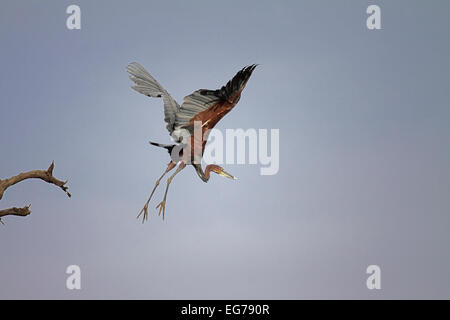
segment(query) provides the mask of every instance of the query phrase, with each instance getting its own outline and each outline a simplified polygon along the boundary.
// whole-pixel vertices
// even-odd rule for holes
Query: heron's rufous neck
[[[210,178],[210,173],[212,169],[216,169],[218,170],[222,169],[221,167],[213,164],[210,164],[206,166],[205,171],[204,172],[200,164],[196,165],[195,166],[196,171],[199,176],[204,182],[208,182],[208,181]]]

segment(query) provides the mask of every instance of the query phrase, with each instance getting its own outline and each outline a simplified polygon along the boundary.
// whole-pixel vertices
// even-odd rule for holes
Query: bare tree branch
[[[6,216],[6,215],[25,216],[29,215],[31,213],[30,206],[31,205],[29,205],[22,208],[13,207],[11,208],[0,210],[0,217]]]
[[[53,184],[59,187],[66,193],[69,198],[72,195],[68,192],[68,188],[66,185],[67,181],[63,181],[56,179],[53,175],[54,163],[53,161],[47,170],[36,170],[25,172],[4,180],[0,180],[0,200],[1,200],[6,189],[24,180],[29,179],[40,179],[48,183]],[[1,217],[8,215],[25,216],[29,215],[32,212],[29,209],[30,205],[23,208],[18,208],[14,207],[8,209],[0,210],[0,223],[1,221]]]

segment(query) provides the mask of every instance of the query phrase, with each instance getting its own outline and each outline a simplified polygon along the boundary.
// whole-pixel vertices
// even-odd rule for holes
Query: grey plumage
[[[170,95],[140,64],[136,62],[132,62],[127,66],[127,70],[130,75],[130,79],[137,85],[130,87],[138,92],[150,97],[162,97],[164,104],[164,109],[165,117],[164,119],[167,124],[167,129],[171,135],[174,130],[175,120],[175,116],[178,111],[180,107],[178,104]]]

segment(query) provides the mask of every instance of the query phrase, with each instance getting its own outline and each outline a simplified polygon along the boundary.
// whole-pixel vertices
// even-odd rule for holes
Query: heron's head
[[[238,179],[227,172],[221,167],[216,165],[213,165],[211,169],[211,171],[219,175],[235,180],[237,180]]]

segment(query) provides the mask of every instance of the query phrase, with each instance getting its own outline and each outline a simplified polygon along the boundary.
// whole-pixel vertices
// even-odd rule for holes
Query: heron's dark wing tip
[[[247,66],[240,71],[247,72],[248,72],[252,73],[255,69],[256,67],[260,65],[261,64],[254,64]]]
[[[245,86],[255,68],[259,65],[257,64],[254,64],[247,66],[242,69],[224,86],[220,89],[221,95],[221,96],[226,98],[227,100],[231,97],[237,92],[243,89]]]

